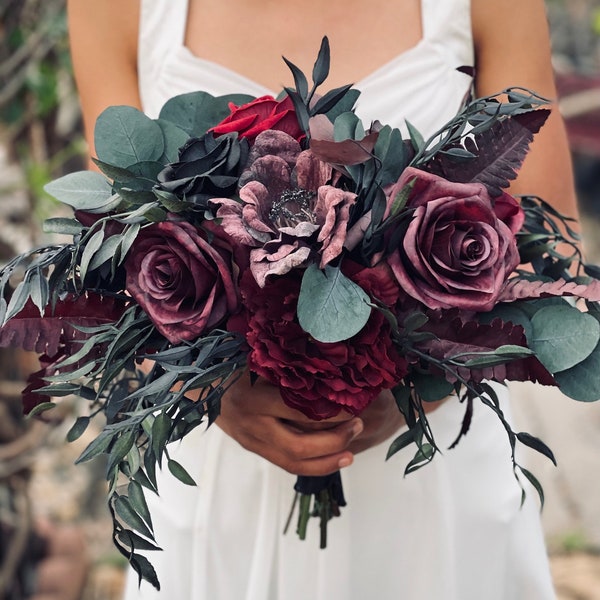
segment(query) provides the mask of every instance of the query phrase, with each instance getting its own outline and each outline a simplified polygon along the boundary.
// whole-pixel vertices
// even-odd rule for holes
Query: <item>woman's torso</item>
[[[365,123],[375,120],[401,127],[407,119],[426,135],[431,134],[455,114],[471,84],[471,78],[457,68],[474,65],[470,12],[470,0],[420,0],[421,37],[415,43],[371,72],[354,85],[362,91],[356,110]],[[141,97],[144,110],[152,116],[157,116],[163,104],[174,95],[199,90],[213,94],[244,93],[256,96],[279,93],[280,89],[271,89],[214,59],[210,60],[194,53],[188,46],[190,35],[188,28],[188,0],[142,0],[139,38],[138,65]],[[357,43],[369,49],[369,38],[365,32],[356,34]],[[332,71],[336,60],[343,61],[332,46]],[[227,42],[227,26],[220,29],[223,41]],[[292,74],[282,85],[292,85]],[[281,52],[274,48],[273,53],[278,58]],[[295,62],[295,56],[287,56],[290,61]],[[211,56],[218,57],[220,53],[213,51]],[[252,47],[249,43],[248,54],[252,54]],[[315,46],[314,57],[318,50]]]

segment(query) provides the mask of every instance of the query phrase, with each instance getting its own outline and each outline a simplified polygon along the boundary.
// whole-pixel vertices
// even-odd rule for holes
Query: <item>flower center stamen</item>
[[[275,226],[279,228],[284,227],[293,227],[302,222],[306,222],[315,223],[316,218],[312,208],[312,201],[316,193],[300,188],[286,190],[282,193],[277,201],[273,202],[269,215],[270,219]]]

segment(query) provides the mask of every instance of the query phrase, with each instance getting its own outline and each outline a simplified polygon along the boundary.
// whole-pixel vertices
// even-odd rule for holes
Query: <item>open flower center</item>
[[[300,223],[305,222],[315,223],[316,217],[313,211],[312,201],[316,193],[300,188],[286,190],[282,193],[277,201],[273,202],[269,215],[270,220],[277,228],[286,227],[293,227]]]

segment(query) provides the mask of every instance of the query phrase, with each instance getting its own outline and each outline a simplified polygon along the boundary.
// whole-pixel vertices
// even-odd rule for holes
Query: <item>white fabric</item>
[[[159,594],[144,582],[138,592],[136,576],[129,577],[126,600],[162,598],[177,600],[393,600],[547,600],[554,598],[534,491],[520,510],[520,491],[512,473],[508,440],[496,416],[484,406],[477,405],[470,433],[455,449],[437,457],[430,465],[404,478],[403,470],[415,450],[409,448],[385,462],[387,443],[363,453],[342,474],[348,504],[341,517],[330,521],[328,549],[319,551],[317,524],[312,522],[306,541],[299,541],[293,531],[284,536],[282,532],[292,499],[295,478],[245,450],[215,427],[195,432],[170,451],[173,458],[183,463],[199,485],[195,489],[182,485],[167,473],[160,477],[161,498],[149,497],[159,545],[166,551],[150,555],[164,590]],[[358,113],[367,121],[374,119],[400,126],[407,119],[428,135],[454,114],[469,86],[469,78],[455,68],[473,64],[469,0],[422,0],[424,40],[356,85],[362,92]],[[155,117],[168,97],[200,88],[216,95],[239,91],[259,96],[269,91],[224,67],[194,56],[183,46],[187,0],[143,0],[139,60],[141,93],[146,112]],[[457,434],[464,408],[453,398],[431,415],[431,423],[441,448],[446,448]]]

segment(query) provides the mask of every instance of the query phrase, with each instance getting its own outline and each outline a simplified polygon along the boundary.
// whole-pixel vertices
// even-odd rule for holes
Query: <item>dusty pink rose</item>
[[[469,184],[450,182],[438,176],[409,167],[388,194],[391,201],[401,189],[409,183],[414,184],[406,207],[415,210],[400,246],[388,257],[388,261],[401,287],[410,295],[430,308],[458,308],[477,311],[487,311],[493,307],[504,284],[519,263],[519,255],[514,234],[521,228],[524,218],[522,210],[515,199],[507,194],[492,199],[483,185],[475,183]]]
[[[216,326],[238,308],[239,302],[235,273],[237,269],[233,263],[230,245],[217,227],[210,234],[186,222],[166,221],[149,226],[140,232],[125,262],[126,274],[126,289],[148,315],[158,330],[172,343],[194,339],[211,328]]]
[[[218,207],[217,214],[223,228],[237,243],[250,247],[250,268],[261,288],[270,276],[286,274],[294,268],[316,261],[322,269],[342,252],[352,205],[356,198],[355,194],[329,184],[333,174],[330,166],[316,158],[309,150],[303,151],[294,139],[282,132],[270,131],[259,135],[252,151],[253,162],[242,176],[243,184],[239,192],[241,202],[225,198],[213,199],[212,203]]]
[[[249,273],[243,276],[240,284],[245,309],[228,322],[228,328],[245,334],[250,350],[248,357],[249,368],[278,387],[285,403],[315,420],[333,417],[343,409],[356,415],[366,408],[383,389],[389,389],[398,383],[407,372],[407,363],[397,352],[393,343],[389,323],[381,311],[373,310],[370,319],[360,332],[348,340],[336,343],[322,343],[315,340],[302,329],[297,321],[296,312],[302,273],[291,273],[284,278],[273,279],[260,289]],[[346,273],[374,297],[393,305],[398,298],[399,289],[385,264],[366,269],[345,261],[349,269]]]
[[[241,138],[247,138],[251,144],[261,132],[268,130],[277,130],[285,132],[297,140],[302,139],[305,135],[298,122],[292,100],[287,96],[280,101],[270,96],[263,96],[241,106],[237,106],[233,103],[229,103],[230,115],[217,125],[209,130],[216,135],[220,135],[233,132],[237,132]]]

